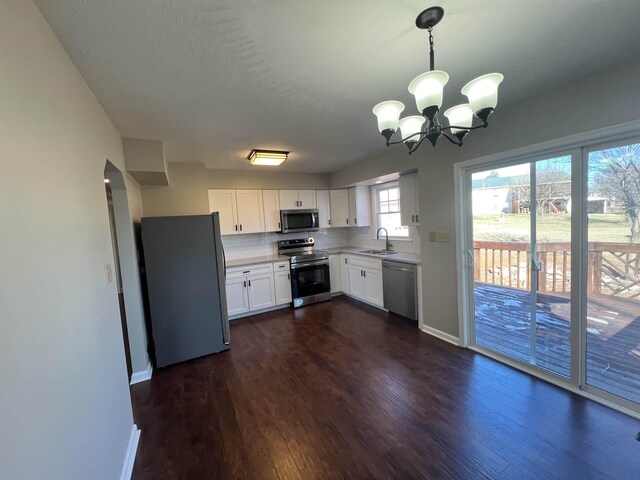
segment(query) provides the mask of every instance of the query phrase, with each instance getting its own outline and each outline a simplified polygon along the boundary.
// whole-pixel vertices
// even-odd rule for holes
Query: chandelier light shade
[[[406,143],[414,142],[418,141],[413,137],[417,134],[421,132],[425,119],[423,116],[416,115],[416,116],[405,117],[399,122],[399,126],[403,140]]]
[[[430,70],[416,77],[410,82],[408,90],[415,98],[417,110],[422,116],[411,116],[399,119],[405,105],[397,101],[387,101],[380,103],[373,108],[373,112],[377,117],[379,131],[385,137],[387,146],[394,144],[405,143],[411,155],[426,138],[435,147],[437,140],[442,136],[455,145],[462,146],[465,135],[472,130],[488,127],[488,116],[493,112],[497,104],[498,88],[504,77],[499,73],[492,73],[481,76],[467,83],[460,92],[469,99],[469,104],[457,105],[446,110],[444,116],[450,121],[448,126],[441,125],[438,116],[443,103],[443,89],[450,77],[446,72],[434,69],[434,46],[432,30],[442,19],[445,13],[441,6],[427,8],[416,17],[416,26],[421,29],[425,29],[429,32],[430,58]],[[397,129],[401,130],[401,139],[397,141],[390,141]],[[475,117],[481,122],[473,126]],[[422,128],[426,121],[426,128]]]
[[[386,101],[378,104],[373,108],[373,113],[377,116],[378,124],[378,128],[381,134],[385,135],[385,132],[391,131],[391,136],[398,127],[400,114],[402,113],[405,108],[404,104],[398,101]]]
[[[463,131],[466,133],[472,125],[473,121],[474,112],[472,108],[469,104],[464,104],[462,105],[454,106],[445,111],[444,115],[449,121],[450,125],[456,125],[459,127],[451,127],[451,131],[454,135],[458,132]]]
[[[250,152],[248,158],[250,165],[277,166],[284,162],[288,157],[289,152],[285,151],[265,150],[255,149]]]
[[[413,79],[409,85],[408,90],[415,98],[418,111],[424,115],[426,111],[435,107],[436,111],[442,106],[443,98],[443,89],[449,79],[449,75],[445,71],[435,70],[424,73]]]

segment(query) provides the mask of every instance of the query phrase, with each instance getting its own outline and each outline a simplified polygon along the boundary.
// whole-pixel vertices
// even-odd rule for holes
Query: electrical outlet
[[[440,232],[435,232],[435,241],[438,242],[445,243],[449,243],[450,241],[450,235],[449,231],[438,231]]]
[[[105,277],[106,283],[108,284],[112,283],[113,279],[113,276],[112,267],[110,263],[104,265]]]
[[[429,242],[435,242],[436,240],[436,232],[434,231],[430,231],[429,234]]]

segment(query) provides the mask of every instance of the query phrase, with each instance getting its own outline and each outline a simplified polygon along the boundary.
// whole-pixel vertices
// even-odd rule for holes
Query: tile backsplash
[[[346,246],[353,246],[367,248],[384,248],[384,240],[376,240],[374,227],[359,227],[357,228],[338,228],[322,229],[317,232],[313,232],[293,234],[265,233],[236,235],[222,236],[223,242],[227,259],[233,259],[273,255],[277,254],[277,241],[282,240],[307,237],[313,237],[316,241],[316,249],[322,249]],[[416,227],[409,227],[410,234],[409,241],[391,241],[394,250],[409,253],[420,253],[420,239]]]

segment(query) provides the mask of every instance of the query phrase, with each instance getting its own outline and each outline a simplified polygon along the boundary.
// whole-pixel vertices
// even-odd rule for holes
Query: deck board
[[[587,317],[587,383],[622,397],[640,403],[640,303],[603,296],[590,296],[588,300]],[[525,362],[530,361],[531,315],[531,303],[529,293],[524,290],[477,282],[475,287],[476,331],[476,340],[478,344]],[[569,377],[570,347],[570,300],[568,295],[545,294],[539,294],[536,306],[537,318],[537,332],[536,365],[561,375]]]

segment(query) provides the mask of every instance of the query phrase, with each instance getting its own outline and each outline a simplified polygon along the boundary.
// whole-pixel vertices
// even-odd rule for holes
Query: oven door
[[[313,262],[302,264],[291,264],[291,281],[292,295],[293,299],[312,296],[330,292],[330,285],[329,264],[325,261],[320,262]]]

